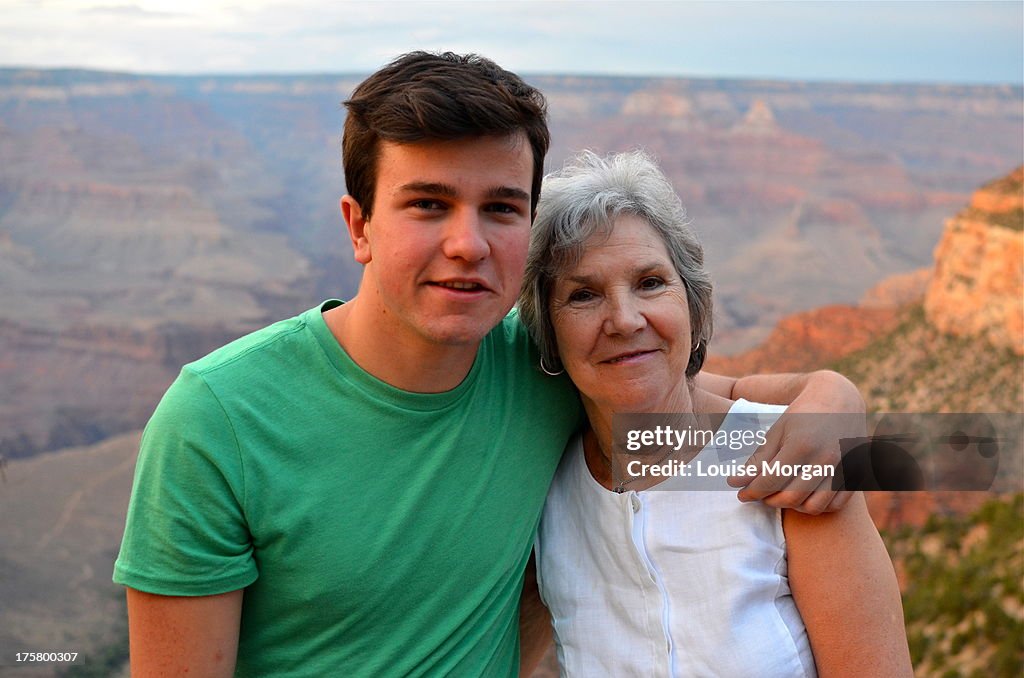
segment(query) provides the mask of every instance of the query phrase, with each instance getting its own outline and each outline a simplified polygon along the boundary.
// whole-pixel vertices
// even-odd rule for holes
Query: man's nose
[[[454,214],[445,227],[443,250],[447,257],[473,262],[482,260],[490,254],[490,245],[485,236],[484,227],[478,214],[472,210],[461,210]]]

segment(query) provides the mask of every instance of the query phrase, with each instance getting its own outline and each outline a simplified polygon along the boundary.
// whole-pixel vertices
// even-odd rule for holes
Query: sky
[[[518,0],[462,2],[421,1],[253,0],[0,0],[0,66],[73,67],[145,73],[368,73],[406,50],[421,49],[480,53],[519,73],[647,75],[879,82],[1024,83],[1024,1],[991,2],[852,2],[695,2],[669,1],[605,2]]]

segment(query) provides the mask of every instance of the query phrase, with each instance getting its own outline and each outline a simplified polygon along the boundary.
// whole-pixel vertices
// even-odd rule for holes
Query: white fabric
[[[687,478],[671,478],[648,490],[615,493],[596,483],[585,463],[580,437],[570,442],[548,496],[536,546],[540,592],[551,612],[562,675],[588,677],[605,676],[815,676],[815,667],[806,632],[788,586],[786,550],[780,511],[759,503],[740,503],[723,478],[704,479],[720,488],[713,491],[672,490]],[[751,415],[767,430],[785,408],[737,400],[721,430],[750,430]],[[738,452],[708,447],[695,456],[706,464],[748,457],[757,446]]]

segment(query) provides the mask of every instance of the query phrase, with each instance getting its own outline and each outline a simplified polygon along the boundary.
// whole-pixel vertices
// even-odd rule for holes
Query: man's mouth
[[[433,281],[429,284],[439,287],[460,292],[484,292],[490,289],[483,282],[472,280],[446,280],[444,281]]]
[[[461,282],[454,281],[450,282],[443,282],[435,283],[443,287],[460,290],[474,290],[483,289],[483,286],[478,283],[468,282]]]

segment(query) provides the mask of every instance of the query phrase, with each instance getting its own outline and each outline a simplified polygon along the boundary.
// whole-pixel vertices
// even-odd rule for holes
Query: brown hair
[[[487,59],[474,54],[460,55],[449,52],[438,54],[419,51],[402,55],[363,81],[344,104],[348,110],[343,137],[343,162],[347,191],[360,205],[365,216],[371,217],[374,202],[380,141],[411,143],[424,140],[451,140],[494,135],[511,135],[523,130],[533,151],[532,207],[536,209],[543,176],[543,164],[550,140],[546,119],[546,103],[542,94],[517,76]]]

